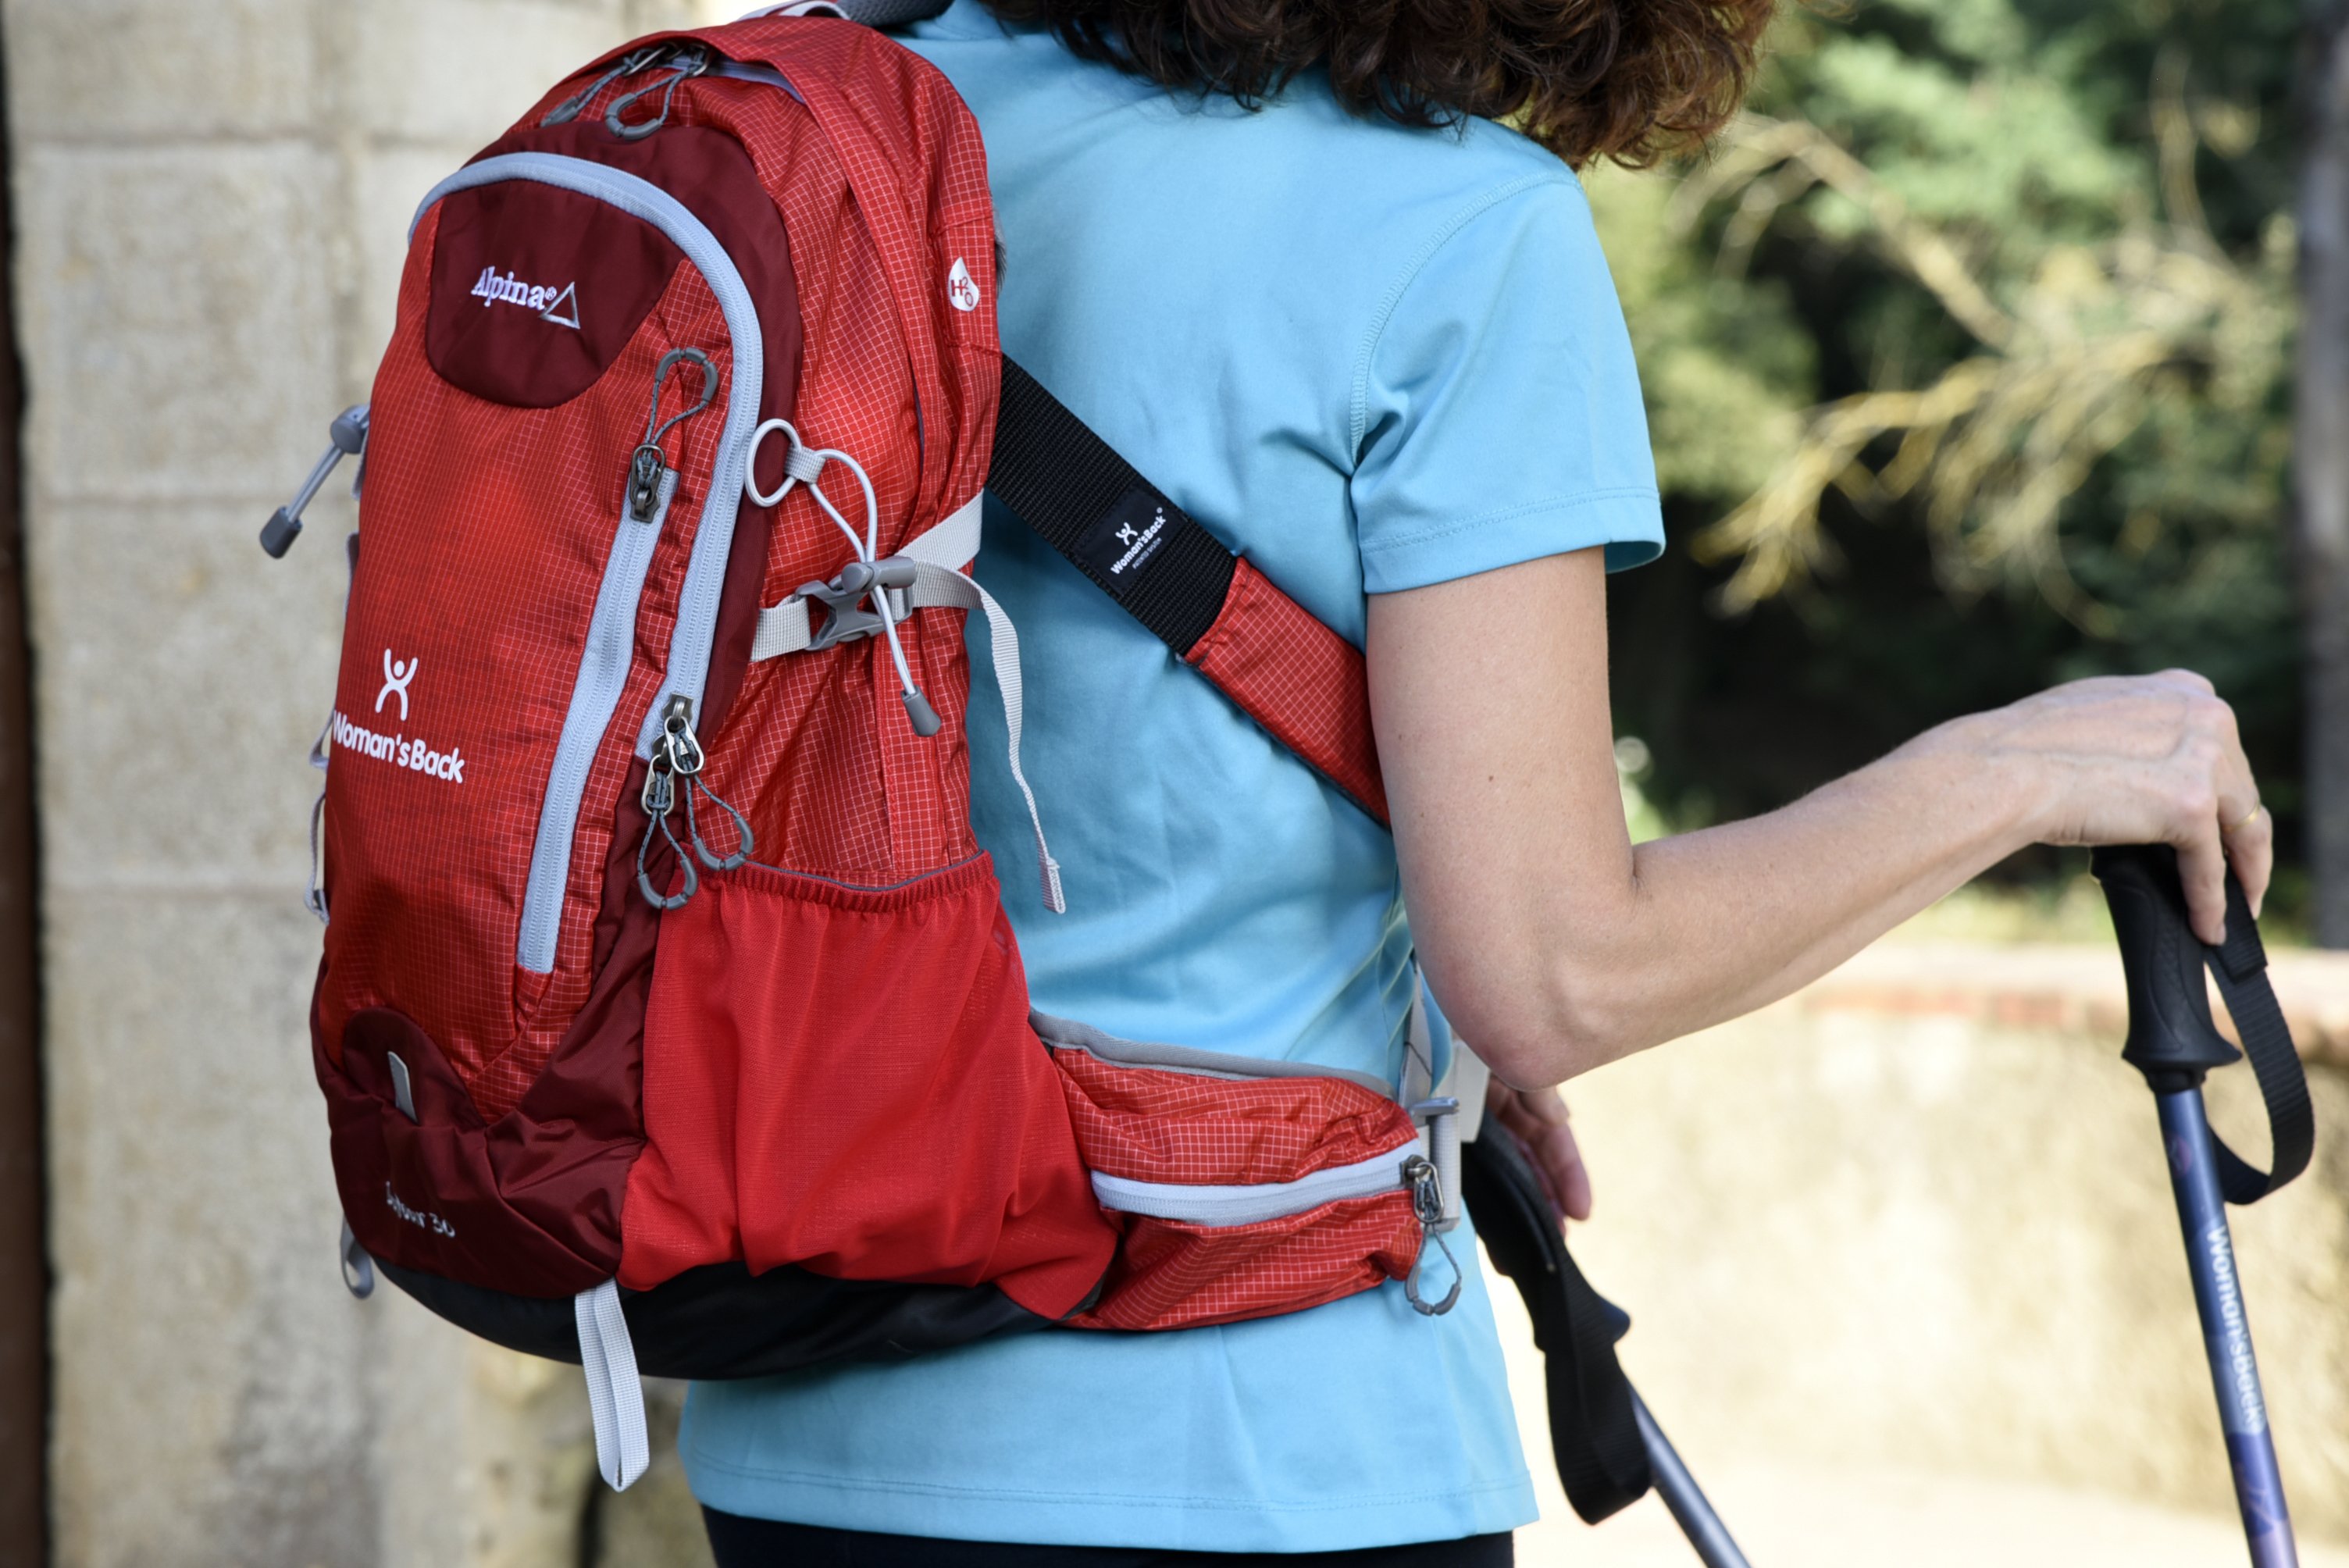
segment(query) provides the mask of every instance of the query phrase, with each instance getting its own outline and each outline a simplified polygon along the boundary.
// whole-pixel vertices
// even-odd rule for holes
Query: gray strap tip
[[[293,515],[288,509],[281,508],[274,511],[260,533],[260,544],[266,553],[274,559],[282,559],[303,529],[302,520]]]

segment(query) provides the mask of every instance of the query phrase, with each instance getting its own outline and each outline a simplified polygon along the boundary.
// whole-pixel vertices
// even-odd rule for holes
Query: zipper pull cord
[[[687,779],[684,804],[689,840],[697,854],[709,870],[720,872],[730,872],[748,862],[753,849],[752,832],[743,813],[700,782],[697,775]],[[695,814],[694,799],[698,791],[733,820],[739,848],[730,855],[721,858],[712,853],[702,837]]]
[[[707,52],[691,50],[682,53],[666,67],[670,73],[664,81],[657,81],[616,98],[604,116],[606,127],[616,138],[632,141],[649,137],[668,123],[675,92],[682,83],[704,74],[711,63]],[[628,106],[657,90],[663,92],[657,115],[650,120],[633,124],[625,122],[622,118]]]
[[[698,348],[673,348],[658,361],[645,436],[631,457],[628,487],[629,515],[638,522],[651,522],[658,504],[660,480],[668,469],[663,441],[669,429],[709,408],[713,401],[718,380],[709,356]],[[679,364],[690,365],[700,372],[700,400],[662,422],[660,409],[667,378]]]
[[[674,782],[667,757],[658,748],[651,760],[642,799],[649,820],[636,855],[636,882],[643,896],[657,908],[668,912],[681,907],[698,892],[698,878],[692,862],[667,823],[675,805]],[[685,882],[681,892],[673,897],[661,893],[650,879],[647,864],[655,831],[666,839],[684,872]]]
[[[836,449],[807,449],[793,425],[780,418],[768,420],[753,432],[750,442],[751,468],[761,441],[770,431],[780,430],[789,442],[783,483],[771,494],[760,492],[754,473],[746,470],[746,490],[756,504],[776,507],[796,485],[804,484],[820,507],[850,542],[857,561],[872,567],[877,561],[878,507],[874,489],[865,469],[853,456]],[[901,698],[916,734],[927,738],[942,727],[936,713],[913,679],[886,591],[876,584],[870,596],[901,685]],[[866,525],[861,536],[822,490],[818,479],[825,463],[839,461],[854,475],[864,499]]]
[[[701,781],[708,758],[691,726],[689,707],[683,696],[674,697],[665,721],[665,739],[671,772],[682,784],[682,799],[689,841],[702,863],[714,872],[730,872],[748,862],[755,843],[746,816]],[[738,848],[732,854],[720,858],[710,850],[699,831],[694,803],[697,792],[734,819]]]
[[[691,727],[689,700],[680,694],[671,698],[664,717],[662,734],[654,745],[641,801],[649,820],[637,851],[637,886],[647,901],[664,911],[679,908],[698,893],[700,880],[692,863],[696,857],[711,871],[730,872],[748,862],[755,848],[752,831],[744,815],[700,781],[708,758]],[[734,820],[738,848],[723,858],[713,853],[699,831],[693,800],[697,790]],[[656,830],[665,838],[685,871],[686,883],[676,896],[662,895],[649,877],[647,862]],[[689,857],[669,824],[680,793],[692,853]]]
[[[1413,1212],[1423,1227],[1423,1239],[1435,1242],[1453,1274],[1453,1284],[1441,1301],[1431,1304],[1423,1297],[1419,1286],[1423,1265],[1416,1260],[1404,1283],[1407,1299],[1414,1310],[1426,1317],[1446,1315],[1458,1301],[1465,1277],[1443,1234],[1444,1205],[1441,1179],[1434,1163],[1422,1155],[1413,1155],[1402,1163],[1402,1174],[1411,1189]]]
[[[553,109],[541,122],[542,129],[568,123],[575,119],[605,88],[620,78],[645,70],[664,57],[670,46],[662,44],[650,46],[626,55],[587,87]]]

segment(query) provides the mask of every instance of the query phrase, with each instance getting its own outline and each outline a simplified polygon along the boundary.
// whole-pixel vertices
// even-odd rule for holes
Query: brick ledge
[[[2092,945],[2013,944],[1895,941],[1881,942],[1780,1005],[1812,1013],[1854,1012],[1908,1016],[1955,1016],[2006,1026],[2108,1035],[2117,1041],[2127,1029],[2127,1007],[2119,957],[2112,949]],[[2302,1054],[2309,1062],[2349,1069],[2349,953],[2291,950],[2271,953],[2271,976]]]

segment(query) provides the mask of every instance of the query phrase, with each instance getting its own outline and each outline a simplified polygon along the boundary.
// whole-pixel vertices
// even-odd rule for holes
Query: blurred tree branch
[[[2062,506],[2102,460],[2143,425],[2158,399],[2259,399],[2281,376],[2292,313],[2279,247],[2251,269],[2234,263],[2212,238],[2190,176],[2197,134],[2184,106],[2182,63],[2157,79],[2155,118],[2162,139],[2167,223],[2130,223],[2101,243],[2049,245],[2028,273],[2002,281],[2013,306],[2002,306],[1953,238],[1920,218],[1862,162],[1807,120],[1747,116],[1731,129],[1722,157],[1682,183],[1671,213],[1686,232],[1714,204],[1737,200],[1722,244],[1724,259],[1750,251],[1759,232],[1815,183],[1845,197],[1885,260],[1910,276],[1979,347],[1923,388],[1868,390],[1813,409],[1778,471],[1695,542],[1700,558],[1740,562],[1722,593],[1724,607],[1740,612],[1814,575],[1836,558],[1820,528],[1819,503],[1833,488],[1864,507],[1914,495],[1922,504],[1944,580],[1960,592],[1978,592],[2001,576],[2031,582],[2057,612],[2092,634],[2110,634],[2113,614],[2078,589],[2065,563],[2056,528]],[[1880,468],[1870,468],[1868,454],[1889,438],[1899,443]]]

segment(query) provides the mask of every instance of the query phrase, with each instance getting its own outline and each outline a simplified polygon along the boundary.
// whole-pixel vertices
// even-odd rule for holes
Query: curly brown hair
[[[1339,99],[1351,110],[1419,126],[1448,125],[1470,115],[1506,121],[1577,168],[1601,157],[1639,167],[1701,143],[1732,116],[1744,95],[1775,0],[985,0],[1005,20],[1051,26],[1071,49],[1172,88],[1222,94],[1256,108],[1308,67],[1327,64]]]

